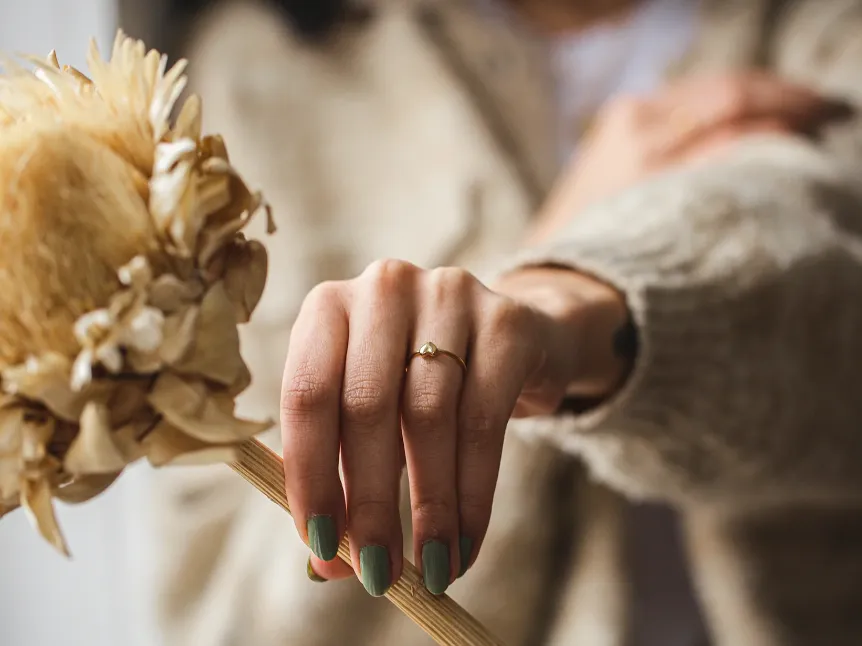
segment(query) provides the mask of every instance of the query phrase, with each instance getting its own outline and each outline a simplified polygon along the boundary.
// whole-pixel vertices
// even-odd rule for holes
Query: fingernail
[[[423,576],[426,589],[434,595],[439,595],[444,593],[448,587],[450,579],[450,560],[449,549],[447,545],[438,541],[427,541],[422,548],[422,558]]]
[[[468,568],[472,554],[474,544],[472,539],[466,536],[461,536],[459,540],[460,569],[458,577],[463,577]]]
[[[385,547],[372,545],[363,547],[360,551],[360,564],[361,580],[368,593],[375,597],[383,596],[390,586],[391,581],[389,553]]]
[[[327,582],[327,580],[319,576],[313,569],[311,561],[311,557],[309,557],[307,561],[307,576],[312,582],[319,583]]]
[[[336,525],[334,520],[331,516],[321,515],[310,517],[307,523],[307,530],[310,548],[317,557],[324,561],[331,561],[337,556],[338,546],[338,538]]]

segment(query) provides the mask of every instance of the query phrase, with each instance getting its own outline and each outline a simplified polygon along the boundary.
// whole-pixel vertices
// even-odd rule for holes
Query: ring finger
[[[460,295],[465,295],[469,288],[467,274],[459,270],[441,269],[430,273],[421,298],[415,335],[415,352],[408,361],[407,372],[402,405],[402,429],[410,488],[415,557],[422,570],[426,588],[434,594],[442,594],[458,573],[458,535],[457,451],[458,409],[465,368],[462,362],[467,353],[471,330],[469,310],[461,305]]]

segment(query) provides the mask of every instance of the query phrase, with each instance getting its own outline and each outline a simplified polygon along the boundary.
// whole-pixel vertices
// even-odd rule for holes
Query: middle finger
[[[342,462],[347,501],[348,523],[353,565],[367,591],[374,596],[381,596],[400,577],[403,551],[398,504],[401,467],[401,445],[399,427],[399,396],[403,381],[403,363],[412,311],[411,287],[412,271],[401,263],[386,261],[374,264],[356,283],[355,303],[349,324],[349,336],[342,393]]]

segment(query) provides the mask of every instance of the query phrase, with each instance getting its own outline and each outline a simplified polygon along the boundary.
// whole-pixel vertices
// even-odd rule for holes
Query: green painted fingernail
[[[468,568],[472,554],[474,543],[472,539],[466,536],[461,536],[459,540],[460,567],[459,578],[465,575]]]
[[[449,549],[447,545],[438,541],[427,541],[422,548],[422,558],[423,576],[426,589],[434,595],[439,595],[444,593],[448,587],[450,579],[450,560]]]
[[[391,584],[390,563],[388,551],[385,547],[372,545],[363,547],[360,551],[360,564],[361,580],[368,593],[375,597],[379,597],[385,594]]]
[[[337,556],[338,546],[338,538],[336,524],[334,520],[331,516],[319,515],[310,517],[307,523],[307,529],[309,545],[314,554],[323,561],[331,561]]]
[[[327,582],[327,580],[320,576],[313,570],[311,562],[311,557],[309,557],[307,561],[307,570],[306,572],[309,579],[310,580],[316,583],[320,583]]]

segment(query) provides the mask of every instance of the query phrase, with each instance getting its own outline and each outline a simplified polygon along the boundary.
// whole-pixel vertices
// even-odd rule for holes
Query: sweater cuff
[[[566,451],[585,457],[595,476],[634,498],[658,496],[687,489],[686,479],[681,472],[679,482],[670,482],[661,446],[669,443],[666,431],[684,417],[690,419],[702,405],[713,406],[698,396],[711,375],[726,372],[715,363],[731,358],[722,356],[726,338],[723,298],[707,289],[690,289],[682,275],[684,266],[669,266],[662,261],[664,241],[653,238],[646,230],[632,235],[590,227],[587,221],[569,241],[554,246],[524,251],[502,273],[524,268],[551,266],[570,269],[595,278],[617,289],[625,298],[638,339],[637,353],[626,381],[614,395],[586,410],[563,408],[557,416],[513,420],[513,431],[551,441]],[[637,470],[620,469],[620,465],[637,461]],[[721,392],[721,385],[708,391]],[[660,489],[649,485],[661,482]]]

